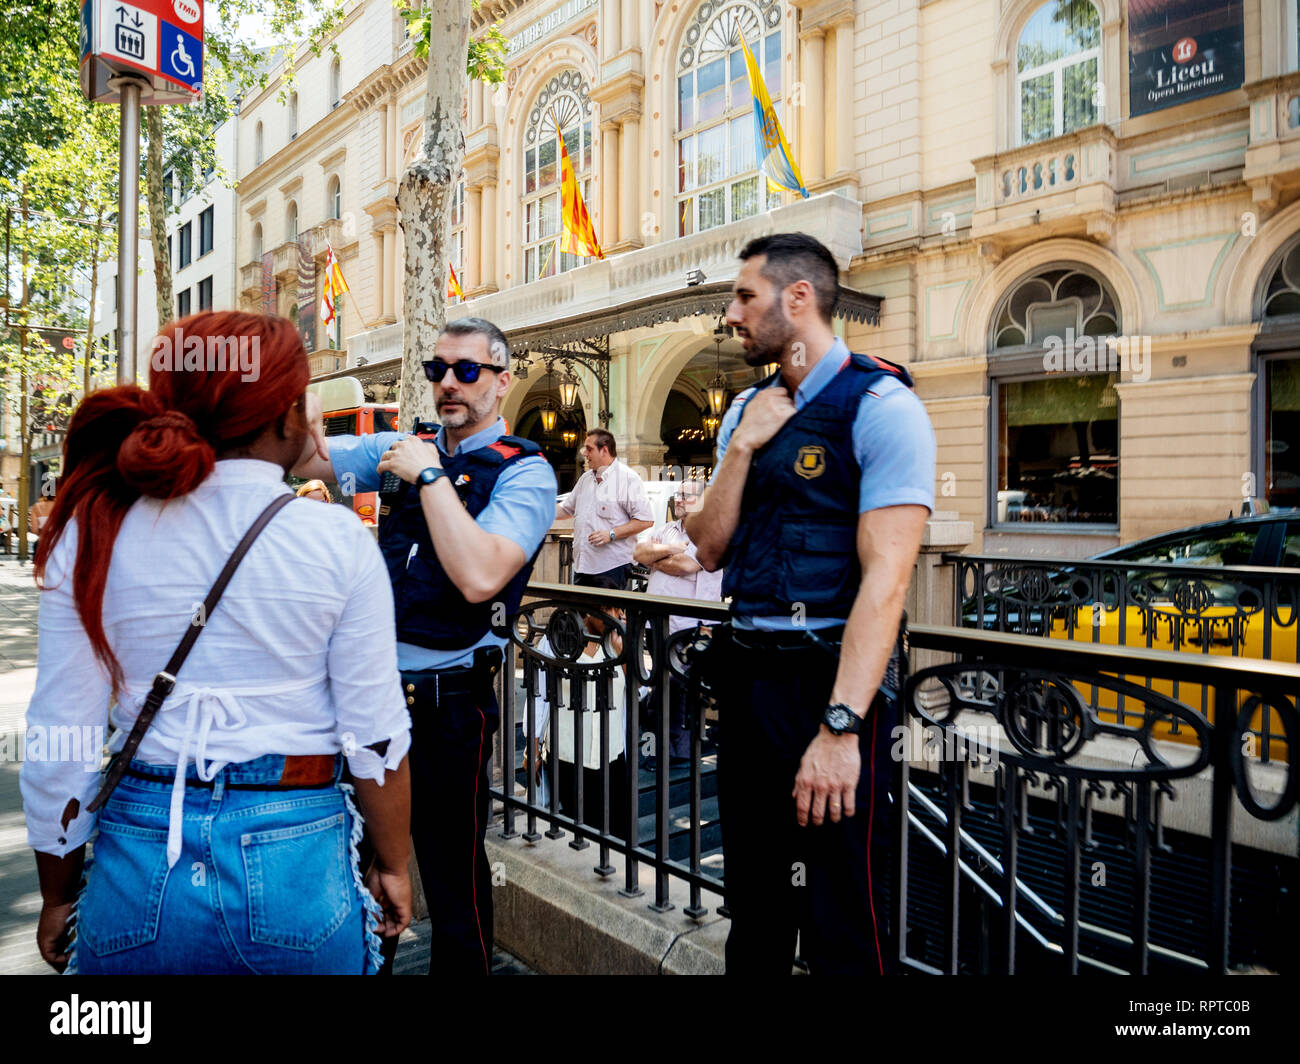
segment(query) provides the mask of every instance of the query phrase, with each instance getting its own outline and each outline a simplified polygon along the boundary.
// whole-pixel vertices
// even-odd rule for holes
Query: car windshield
[[[1238,566],[1250,564],[1258,533],[1256,528],[1229,530],[1215,530],[1168,538],[1136,545],[1129,549],[1108,554],[1106,560],[1142,563],[1174,563],[1213,566]]]

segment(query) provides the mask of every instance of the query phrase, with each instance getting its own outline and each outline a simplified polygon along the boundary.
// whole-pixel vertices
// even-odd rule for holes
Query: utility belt
[[[707,660],[711,659],[716,669],[725,671],[725,660],[728,655],[738,652],[745,656],[744,668],[748,670],[765,666],[786,669],[791,663],[781,661],[781,656],[816,652],[838,662],[845,626],[844,622],[818,629],[807,628],[773,631],[740,628],[730,621],[715,627]],[[892,700],[897,698],[907,674],[907,617],[905,612],[901,617],[895,644],[880,687],[881,693]],[[726,680],[721,674],[714,674],[725,684]]]
[[[491,693],[492,687],[503,661],[501,648],[492,646],[475,649],[473,664],[448,668],[401,672],[401,683],[408,706],[426,705],[435,707],[444,697],[465,696],[483,700]]]

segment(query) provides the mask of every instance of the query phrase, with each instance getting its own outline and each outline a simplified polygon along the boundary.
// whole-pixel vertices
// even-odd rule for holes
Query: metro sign
[[[94,102],[117,102],[118,94],[107,86],[110,78],[119,73],[137,73],[146,76],[153,90],[144,92],[144,103],[187,103],[199,98],[202,87],[203,53],[203,0],[84,0],[81,10],[80,35],[80,77],[83,93]]]

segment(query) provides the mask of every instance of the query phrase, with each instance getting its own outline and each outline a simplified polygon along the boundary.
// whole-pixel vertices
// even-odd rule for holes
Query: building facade
[[[566,434],[607,423],[630,462],[708,471],[716,404],[758,378],[716,326],[741,246],[755,235],[790,228],[813,233],[830,246],[842,265],[844,315],[836,326],[852,347],[908,364],[937,431],[939,506],[974,522],[982,550],[1076,555],[1237,510],[1248,495],[1290,505],[1300,490],[1300,249],[1300,20],[1297,0],[621,0],[484,0],[474,18],[475,33],[498,19],[509,44],[505,84],[468,86],[464,175],[452,210],[453,262],[467,299],[448,313],[483,315],[507,329],[518,361],[505,412],[514,430],[544,441],[563,478],[577,470]],[[275,81],[239,115],[239,295],[244,305],[313,314],[327,239],[340,258],[354,298],[345,297],[338,355],[316,321],[305,322],[319,372],[353,370],[387,398],[401,344],[403,246],[394,201],[399,174],[419,146],[425,70],[385,0],[362,0],[350,12],[332,53],[301,59],[292,88]],[[741,35],[756,56],[810,193],[772,193],[758,173]],[[563,137],[607,258],[584,260],[559,251],[558,140]]]

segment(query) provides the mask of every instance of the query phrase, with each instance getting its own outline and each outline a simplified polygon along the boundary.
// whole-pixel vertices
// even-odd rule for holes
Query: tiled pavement
[[[24,717],[35,684],[37,596],[29,565],[21,567],[13,559],[0,557],[0,974],[52,974],[35,949],[34,930],[41,903],[34,862],[26,841],[18,782],[20,764],[16,759],[25,728]],[[427,921],[409,928],[401,938],[394,967],[395,974],[424,974],[428,964],[429,935]],[[497,949],[493,959],[493,974],[528,974],[528,970],[509,954]]]

